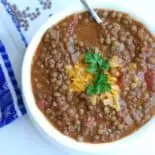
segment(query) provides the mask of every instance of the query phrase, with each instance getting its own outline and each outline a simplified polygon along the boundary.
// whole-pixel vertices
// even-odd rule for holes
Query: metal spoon
[[[102,23],[102,20],[101,19],[94,10],[95,9],[92,9],[86,0],[81,0],[81,1],[88,10],[89,11],[91,15],[98,24]]]

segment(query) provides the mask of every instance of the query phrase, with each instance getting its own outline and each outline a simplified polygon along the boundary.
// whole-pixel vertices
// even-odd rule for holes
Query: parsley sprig
[[[95,53],[95,50],[90,50],[86,52],[84,56],[84,63],[88,64],[87,69],[87,71],[95,75],[95,79],[94,79],[93,83],[89,84],[86,91],[88,95],[93,95],[100,94],[111,91],[111,85],[109,84],[107,76],[104,72],[104,71],[109,69],[110,67],[108,60],[104,59],[100,53]]]

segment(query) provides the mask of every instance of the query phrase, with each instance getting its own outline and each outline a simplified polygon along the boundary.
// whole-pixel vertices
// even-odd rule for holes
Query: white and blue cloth
[[[2,127],[7,124],[9,123],[18,117],[22,115],[26,112],[23,102],[20,89],[19,89],[17,81],[14,74],[13,69],[11,64],[6,50],[1,40],[0,42],[0,127]]]

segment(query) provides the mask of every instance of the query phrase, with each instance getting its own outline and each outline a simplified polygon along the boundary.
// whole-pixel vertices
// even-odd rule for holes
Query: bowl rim
[[[52,140],[53,138],[60,143],[65,146],[71,148],[75,150],[86,152],[99,152],[103,150],[103,149],[107,149],[113,147],[117,147],[118,145],[122,145],[121,146],[127,142],[131,141],[136,137],[137,137],[151,124],[153,119],[149,121],[139,129],[130,135],[116,141],[107,143],[101,143],[97,144],[85,143],[78,142],[71,138],[67,136],[66,136],[60,132],[48,121],[44,115],[39,109],[36,104],[35,101],[32,90],[31,79],[31,64],[37,48],[44,34],[48,28],[56,24],[63,19],[68,16],[75,13],[84,11],[86,10],[82,4],[77,5],[69,7],[55,14],[46,21],[41,27],[34,36],[31,41],[25,53],[25,54],[22,67],[22,74],[21,72],[22,80],[21,78],[22,86],[22,92],[25,103],[27,109],[29,114],[49,138],[49,140]],[[142,22],[153,35],[154,31],[150,25],[140,16],[138,16],[132,9],[132,11],[127,8],[123,7],[116,3],[100,1],[98,0],[94,0],[96,1],[90,1],[90,5],[94,8],[104,9],[108,9],[127,13],[132,16],[138,21]]]

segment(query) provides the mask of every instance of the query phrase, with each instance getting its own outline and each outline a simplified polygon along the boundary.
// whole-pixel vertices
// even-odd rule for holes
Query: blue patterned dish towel
[[[25,109],[21,95],[20,88],[19,90],[18,84],[15,77],[12,66],[9,59],[7,52],[1,40],[0,42],[0,127],[2,127],[7,124],[11,122],[22,115],[26,113]]]

